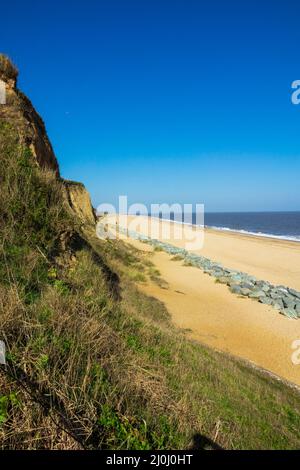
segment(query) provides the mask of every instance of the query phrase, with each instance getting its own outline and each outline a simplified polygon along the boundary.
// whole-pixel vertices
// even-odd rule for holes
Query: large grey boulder
[[[297,291],[293,289],[289,288],[288,291],[289,289],[289,293],[300,300],[300,292]]]
[[[292,301],[291,298],[287,297],[283,297],[282,300],[285,308],[292,309],[294,309],[296,305],[296,303],[293,299]]]
[[[259,300],[260,303],[268,305],[272,305],[273,302],[271,298],[267,297],[260,297]]]
[[[254,288],[254,284],[252,282],[248,282],[247,281],[243,282],[240,284],[241,288],[250,289],[250,290]]]
[[[251,298],[258,299],[262,298],[266,296],[265,292],[261,290],[255,290],[253,291],[249,294],[250,299]]]
[[[224,284],[228,284],[229,282],[229,278],[225,276],[220,276],[219,278],[218,276],[216,280],[220,283]]]
[[[272,290],[269,294],[272,299],[280,299],[282,298],[282,294],[281,294],[274,289],[275,290]]]
[[[297,312],[293,309],[284,309],[283,311],[282,309],[282,314],[288,317],[293,319],[297,319],[298,317]]]
[[[241,294],[244,296],[249,296],[251,293],[251,289],[243,287],[241,287]]]
[[[239,295],[242,293],[242,290],[240,286],[236,284],[232,285],[230,287],[231,292]]]

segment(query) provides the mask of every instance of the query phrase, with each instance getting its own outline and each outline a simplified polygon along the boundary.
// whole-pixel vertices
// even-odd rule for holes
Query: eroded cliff
[[[64,184],[66,192],[66,199],[72,211],[81,223],[90,225],[95,223],[95,217],[91,202],[90,197],[83,184],[64,180],[60,178],[59,166],[50,141],[47,134],[44,122],[33,106],[30,100],[18,89],[17,84],[18,72],[16,68],[8,58],[4,55],[0,54],[0,80],[5,91],[5,104],[0,104],[0,119],[5,122],[13,125],[18,131],[20,144],[25,144],[31,151],[39,167],[53,171],[55,174]]]

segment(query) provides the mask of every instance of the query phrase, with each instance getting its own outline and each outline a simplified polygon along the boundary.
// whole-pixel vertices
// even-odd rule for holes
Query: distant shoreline
[[[220,227],[209,226],[205,226],[205,229],[214,230],[224,232],[230,232],[239,234],[247,236],[262,238],[268,238],[276,240],[287,241],[291,242],[300,243],[300,236],[299,238],[291,236],[277,235],[265,233],[256,232],[252,232],[244,230],[238,230],[232,229],[225,227],[220,228]]]
[[[269,233],[255,232],[244,230],[233,229],[228,227],[221,227],[206,225],[203,226],[188,222],[179,221],[166,218],[162,217],[157,217],[149,215],[150,218],[156,220],[162,220],[162,221],[176,224],[180,224],[184,225],[189,226],[195,229],[199,229],[204,228],[205,231],[215,231],[217,232],[235,234],[247,237],[262,239],[267,239],[290,242],[295,243],[300,243],[300,234],[299,237],[288,235],[277,235]]]
[[[271,233],[266,232],[259,232],[251,231],[243,229],[236,229],[224,226],[222,227],[211,225],[204,224],[204,230],[211,230],[221,232],[225,232],[234,233],[247,236],[253,237],[264,238],[268,238],[276,240],[287,241],[291,242],[300,243],[300,236],[288,235],[290,234],[283,235],[279,235]],[[202,226],[193,223],[178,221],[170,219],[164,218],[165,217],[160,218],[151,216],[153,218],[163,220],[168,222],[180,224],[187,225],[198,228],[203,228]],[[289,212],[292,213],[294,212]]]
[[[137,227],[131,226],[133,230],[153,238],[147,229],[151,223],[161,226],[170,227],[171,233],[168,240],[159,236],[160,241],[168,242],[180,248],[187,248],[186,243],[190,236],[192,238],[197,230],[204,232],[204,241],[202,247],[188,250],[221,264],[225,267],[247,273],[256,277],[270,282],[275,285],[281,285],[300,290],[300,245],[298,241],[267,237],[234,231],[228,230],[220,230],[209,228],[200,228],[194,225],[186,225],[186,231],[185,238],[179,239],[174,238],[172,232],[172,225],[178,223],[169,220],[139,215],[141,216],[127,216],[126,219],[129,225],[135,220]]]

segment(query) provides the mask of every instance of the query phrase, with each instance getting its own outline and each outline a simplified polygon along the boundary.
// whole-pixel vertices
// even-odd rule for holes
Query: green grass
[[[181,255],[174,255],[176,256],[172,256],[171,260],[174,261],[180,261],[184,260],[184,257]]]
[[[208,437],[226,449],[297,449],[300,444],[300,399],[298,391],[261,373],[248,365],[190,340],[172,325],[168,311],[159,301],[143,294],[138,287],[139,282],[164,282],[151,261],[151,253],[145,254],[120,241],[100,241],[88,231],[80,231],[66,204],[63,182],[36,167],[30,152],[19,143],[16,129],[0,122],[1,181],[0,202],[0,226],[2,235],[0,247],[0,332],[7,346],[8,373],[0,368],[0,448],[5,449],[180,449],[192,446],[199,434]]]

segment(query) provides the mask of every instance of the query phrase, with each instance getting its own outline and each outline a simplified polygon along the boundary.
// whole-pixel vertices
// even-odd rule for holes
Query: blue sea
[[[204,226],[226,231],[234,231],[242,233],[257,235],[265,237],[272,237],[282,239],[298,241],[300,242],[300,211],[295,212],[237,212],[215,213],[205,213],[204,218]],[[195,221],[195,214],[193,219]]]
[[[295,212],[233,212],[213,213],[205,212],[204,219],[204,223],[205,227],[226,231],[232,231],[246,234],[250,234],[263,237],[269,237],[281,239],[297,241],[300,242],[300,211]],[[196,222],[196,214],[193,214],[192,220],[194,225]],[[168,218],[174,219],[174,215],[172,214]]]

